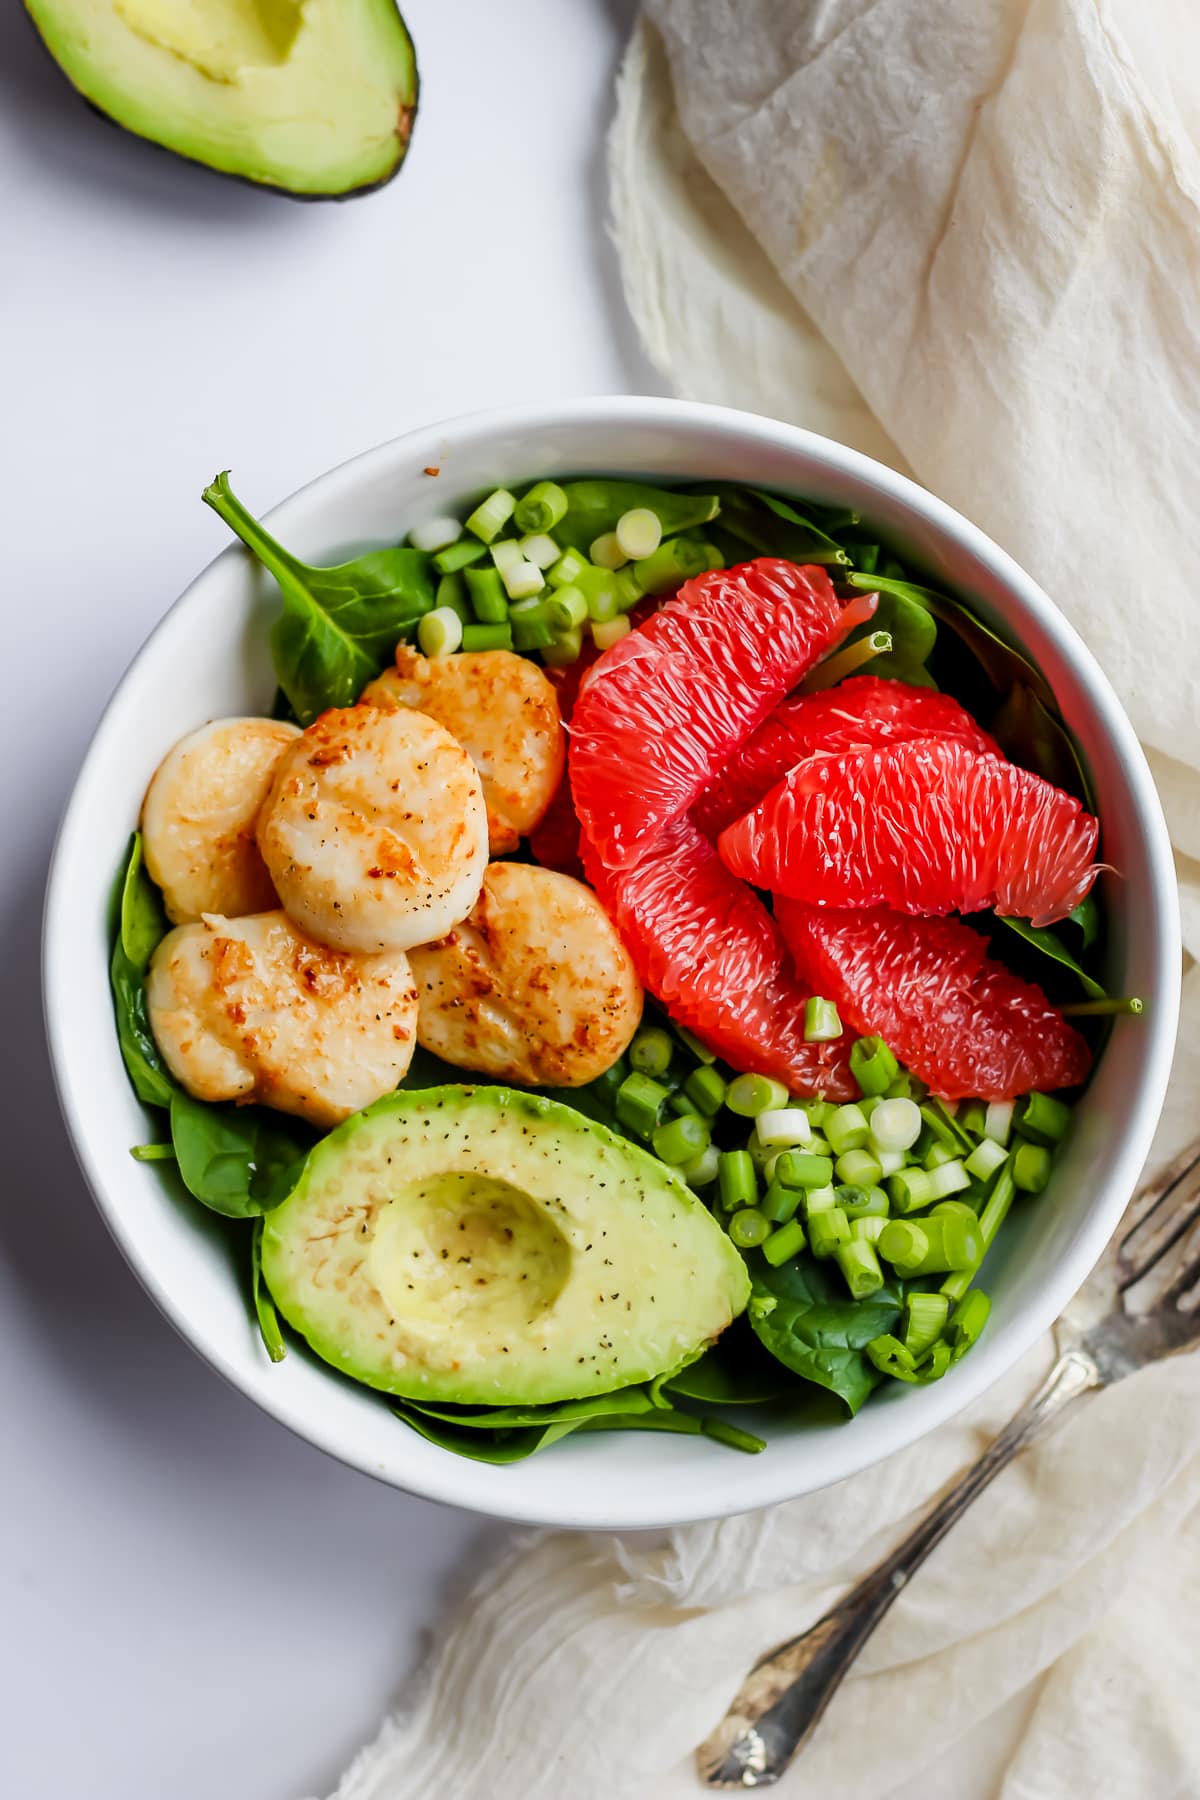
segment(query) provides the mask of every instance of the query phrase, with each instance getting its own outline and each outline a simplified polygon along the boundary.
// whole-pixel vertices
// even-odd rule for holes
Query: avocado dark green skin
[[[367,196],[389,185],[401,171],[406,161],[420,100],[421,78],[414,42],[403,19],[397,17],[412,55],[413,81],[413,100],[400,110],[397,136],[403,146],[393,168],[378,180],[339,192],[319,193],[294,191],[283,186],[212,166],[198,157],[192,157],[133,131],[75,87],[50,51],[26,6],[22,8],[35,39],[66,85],[95,117],[165,156],[189,163],[225,180],[263,192],[273,193],[292,201],[310,203],[341,202]]]

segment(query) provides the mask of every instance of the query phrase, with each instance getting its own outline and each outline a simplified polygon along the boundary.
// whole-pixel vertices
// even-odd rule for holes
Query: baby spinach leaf
[[[176,1090],[155,1043],[150,1026],[143,978],[154,948],[168,929],[158,890],[143,867],[140,833],[133,833],[120,880],[115,939],[110,964],[110,983],[113,995],[118,1039],[126,1069],[137,1095],[146,1104],[167,1108]]]
[[[719,512],[719,502],[713,493],[699,494],[660,488],[639,482],[608,479],[585,479],[563,484],[569,509],[553,531],[557,543],[585,552],[599,535],[614,530],[622,514],[633,508],[648,508],[660,519],[664,538],[713,520]]]
[[[997,915],[999,921],[1042,955],[1071,972],[1089,999],[1102,1000],[1108,998],[1104,987],[1084,970],[1071,954],[1053,929],[1035,927],[1027,921],[1004,915]]]
[[[799,563],[815,563],[846,566],[850,561],[849,554],[812,517],[800,512],[790,502],[764,491],[729,483],[715,483],[713,489],[719,499],[721,525],[725,539],[734,538],[756,554],[783,558]],[[745,560],[747,551],[743,548],[736,560]]]
[[[846,576],[847,584],[866,591],[885,592],[916,603],[958,636],[984,670],[995,690],[1005,694],[1015,683],[1029,686],[1048,706],[1055,706],[1053,693],[1044,677],[1032,662],[981,622],[959,601],[937,590],[884,573],[855,573]]]
[[[1057,714],[1027,685],[1018,682],[1012,688],[998,711],[989,722],[990,731],[1008,757],[1083,800],[1090,810],[1095,810],[1090,780],[1073,741]]]
[[[774,1357],[766,1354],[750,1330],[740,1322],[736,1322],[700,1357],[664,1382],[664,1394],[710,1406],[756,1405],[795,1395],[797,1391],[796,1377]]]
[[[1089,950],[1098,937],[1101,929],[1100,909],[1094,894],[1088,894],[1068,916],[1068,921],[1077,926],[1081,933],[1083,950]]]
[[[396,1416],[429,1441],[450,1452],[483,1462],[498,1465],[515,1463],[566,1436],[578,1426],[574,1421],[553,1422],[537,1426],[491,1431],[475,1431],[441,1420],[405,1400],[391,1400],[391,1407]]]
[[[865,1353],[865,1345],[874,1337],[891,1331],[900,1315],[902,1300],[899,1286],[892,1281],[867,1301],[851,1300],[841,1279],[808,1254],[776,1270],[757,1253],[748,1258],[753,1288],[747,1318],[763,1346],[791,1371],[838,1396],[853,1416],[878,1382],[879,1375]]]
[[[172,1138],[182,1179],[191,1194],[212,1210],[232,1218],[252,1217],[268,1212],[285,1199],[298,1179],[315,1134],[297,1121],[265,1108],[201,1102],[177,1090],[170,1099]]]
[[[426,1417],[469,1430],[506,1430],[569,1422],[577,1423],[609,1414],[619,1414],[627,1417],[659,1410],[646,1385],[640,1384],[602,1394],[554,1402],[507,1406],[472,1407],[434,1404],[407,1399],[403,1402]]]
[[[937,638],[937,624],[929,610],[910,596],[885,589],[880,591],[876,614],[849,638],[850,643],[881,629],[892,637],[892,649],[871,660],[865,672],[919,684],[924,674],[924,666],[934,648]]]
[[[252,1298],[261,1338],[271,1361],[277,1363],[285,1358],[287,1349],[280,1327],[276,1308],[262,1277],[261,1266],[261,1244],[263,1221],[261,1216],[254,1220],[251,1244],[251,1270]]]
[[[307,565],[282,548],[236,498],[223,471],[202,496],[275,578],[283,599],[283,611],[272,632],[272,648],[278,682],[298,721],[305,726],[329,707],[352,705],[367,682],[381,671],[402,635],[435,605],[435,584],[430,556],[413,548],[397,547],[370,552],[341,565],[326,567]]]

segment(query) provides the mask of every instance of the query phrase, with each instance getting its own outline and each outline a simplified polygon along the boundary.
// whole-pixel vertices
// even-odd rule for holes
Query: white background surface
[[[422,421],[525,397],[659,388],[632,341],[603,227],[602,146],[617,59],[635,9],[632,0],[408,0],[424,88],[408,165],[390,188],[345,205],[298,205],[218,178],[123,137],[76,102],[13,6],[0,17],[1,319],[0,458],[3,797],[0,872],[4,1134],[0,1211],[0,1792],[31,1800],[281,1800],[326,1791],[400,1689],[450,1583],[472,1570],[500,1534],[476,1519],[411,1499],[338,1467],[264,1419],[198,1362],[151,1307],[104,1234],[69,1154],[48,1079],[37,972],[42,891],[54,827],[102,705],[145,633],[227,536],[198,496],[216,470],[228,464],[246,501],[259,512],[326,467]]]

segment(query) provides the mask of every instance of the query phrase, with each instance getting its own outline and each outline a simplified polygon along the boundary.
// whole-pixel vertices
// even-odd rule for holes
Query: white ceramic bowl
[[[1121,875],[1106,879],[1111,918],[1108,977],[1113,989],[1151,997],[1143,1019],[1119,1021],[1085,1098],[1049,1192],[1014,1212],[987,1267],[992,1319],[979,1345],[938,1384],[877,1395],[854,1422],[773,1423],[766,1452],[749,1458],[704,1440],[640,1434],[576,1437],[508,1469],[463,1460],[430,1445],[393,1417],[384,1400],[298,1353],[270,1365],[247,1316],[245,1272],[233,1265],[229,1233],[128,1153],[149,1127],[121,1065],[108,988],[106,916],[111,881],[151,772],[174,740],[209,717],[263,711],[274,693],[267,646],[272,587],[237,545],[218,556],[167,614],[126,673],[94,737],[62,826],[49,883],[44,942],[45,1012],[61,1104],[82,1169],[118,1245],[160,1309],[211,1365],[276,1418],[341,1460],[414,1493],[514,1519],[579,1527],[646,1527],[715,1516],[779,1501],[839,1480],[927,1433],[998,1378],[1053,1321],[1093,1266],[1128,1201],[1148,1151],[1167,1082],[1177,1020],[1180,948],[1172,859],[1159,803],[1133,730],[1090,653],[1039,587],[980,531],[920,487],[859,454],[796,428],[733,411],[660,399],[600,398],[480,415],[412,432],[323,476],[272,512],[269,525],[298,554],[318,562],[389,540],[474,490],[543,476],[605,471],[669,479],[732,478],[856,507],[933,580],[954,588],[1021,642],[1045,671],[1089,761],[1101,802],[1103,855]]]

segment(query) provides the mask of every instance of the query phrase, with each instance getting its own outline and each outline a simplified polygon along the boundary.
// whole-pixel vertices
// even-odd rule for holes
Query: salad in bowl
[[[429,1456],[507,1467],[588,1453],[617,1468],[625,1437],[682,1439],[769,1459],[799,1431],[854,1437],[876,1412],[914,1415],[988,1348],[994,1279],[1030,1216],[1053,1209],[1111,1033],[1154,1036],[1155,990],[1115,988],[1111,892],[1123,851],[1101,828],[1093,768],[1038,660],[867,507],[803,482],[592,469],[510,453],[504,480],[464,486],[449,454],[422,465],[421,504],[399,507],[387,541],[337,560],[307,560],[218,476],[203,496],[253,558],[256,604],[244,628],[273,671],[256,710],[177,712],[110,851],[117,873],[108,956],[115,1041],[146,1126],[128,1146],[178,1225],[217,1216],[227,1282],[255,1321],[259,1382],[303,1370]]]

